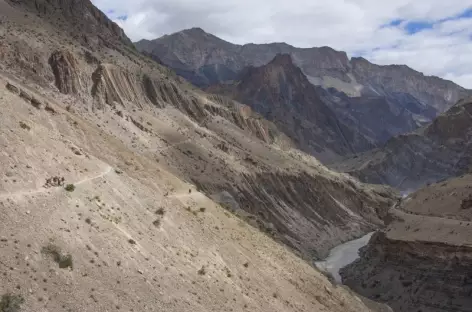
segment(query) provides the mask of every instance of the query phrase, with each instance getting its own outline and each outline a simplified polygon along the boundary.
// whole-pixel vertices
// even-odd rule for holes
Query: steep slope
[[[327,279],[292,252],[310,260],[323,257],[333,246],[364,234],[384,224],[382,219],[396,196],[389,189],[362,184],[348,176],[330,171],[313,158],[290,147],[294,144],[272,124],[243,104],[196,90],[155,62],[133,51],[120,36],[106,36],[91,46],[84,41],[70,36],[71,32],[89,38],[109,31],[109,20],[99,18],[95,32],[81,34],[80,19],[70,18],[59,27],[54,23],[62,10],[56,10],[55,16],[32,14],[36,1],[0,1],[2,20],[0,27],[0,104],[2,108],[0,134],[1,156],[0,205],[2,209],[0,235],[1,304],[22,303],[27,311],[104,310],[228,311],[233,310],[264,311],[372,311],[346,289],[331,285]],[[88,8],[89,1],[69,1],[80,7]],[[60,7],[69,6],[68,1],[57,1]]]
[[[263,116],[275,123],[279,129],[293,139],[299,148],[315,156],[322,161],[332,161],[339,155],[344,155],[367,150],[374,146],[362,136],[340,123],[334,113],[320,98],[315,88],[307,79],[300,69],[293,64],[291,57],[287,54],[278,54],[269,64],[256,68],[252,67],[245,70],[238,82],[232,85],[221,85],[210,87],[207,91],[225,94],[241,102],[246,103]]]
[[[385,146],[380,149],[374,150],[347,160],[332,167],[342,171],[347,172],[366,182],[392,185],[402,190],[415,189],[427,183],[433,182],[470,172],[472,144],[472,97],[459,102],[444,114],[440,115],[429,125],[409,134],[399,136],[389,140]]]
[[[317,91],[321,98],[336,114],[339,120],[350,128],[360,133],[370,141],[379,146],[383,145],[389,139],[394,136],[412,131],[425,124],[436,116],[436,109],[420,104],[415,98],[408,94],[389,96],[367,95],[360,97],[350,97],[343,93],[331,88],[325,91],[322,87],[317,87]]]
[[[433,312],[452,311],[471,311],[472,303],[471,263],[472,259],[472,193],[470,187],[472,180],[471,174],[428,186],[411,195],[398,207],[390,212],[391,222],[387,228],[376,234],[361,253],[361,259],[341,271],[343,281],[359,293],[379,301],[386,302],[396,311],[429,311]]]

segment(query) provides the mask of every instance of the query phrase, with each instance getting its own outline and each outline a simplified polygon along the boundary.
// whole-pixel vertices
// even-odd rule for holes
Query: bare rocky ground
[[[325,277],[285,248],[217,205],[202,193],[167,170],[166,165],[136,153],[95,125],[52,104],[56,114],[34,108],[21,98],[2,87],[0,93],[2,106],[1,159],[3,178],[0,184],[1,227],[0,258],[1,283],[0,292],[21,295],[25,300],[24,311],[153,311],[162,309],[168,311],[307,311],[362,311],[367,309],[356,297],[331,284]],[[62,268],[45,249],[56,245],[62,256],[71,255],[72,267]],[[74,185],[74,191],[67,191],[64,186],[44,188],[46,177],[63,176],[66,184]],[[186,140],[176,133],[175,140],[162,147],[161,152],[171,149]]]
[[[401,205],[391,210],[389,216],[391,220],[387,228],[374,236],[367,247],[361,252],[361,259],[341,271],[344,283],[357,292],[372,299],[386,303],[396,311],[472,311],[472,239],[472,175],[465,175],[460,177],[427,186],[407,197]]]
[[[312,157],[292,149],[288,139],[245,106],[197,91],[164,68],[134,51],[120,31],[87,1],[0,1],[0,103],[1,107],[0,134],[0,274],[1,308],[19,303],[24,311],[316,311],[371,311],[377,305],[362,300],[344,288],[332,285],[324,276],[295,254],[310,259],[323,256],[333,246],[382,226],[382,218],[396,197],[389,189],[362,184],[346,175],[331,172]],[[86,20],[87,33],[76,26]]]

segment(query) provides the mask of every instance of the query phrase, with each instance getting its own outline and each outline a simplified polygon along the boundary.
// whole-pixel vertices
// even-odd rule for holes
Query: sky
[[[362,56],[376,64],[405,64],[428,75],[434,75],[451,80],[467,88],[472,88],[472,0],[332,0],[326,1],[314,0],[127,0],[91,0],[95,5],[121,26],[132,40],[153,39],[185,29],[199,27],[223,39],[237,44],[254,43],[285,42],[297,47],[329,46],[335,49],[345,51],[351,56]]]

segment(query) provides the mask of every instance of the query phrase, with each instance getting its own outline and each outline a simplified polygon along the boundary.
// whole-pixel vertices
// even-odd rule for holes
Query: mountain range
[[[300,49],[284,43],[235,45],[195,28],[134,45],[122,29],[88,0],[0,0],[0,211],[0,311],[196,311],[325,311],[329,312],[468,311],[471,305],[470,250],[472,198],[470,183],[472,98],[469,90],[437,77],[427,77],[403,65],[380,66],[327,47]],[[340,271],[344,285],[338,285],[329,274],[314,268],[314,261],[327,258],[333,248],[375,231],[369,244],[361,250],[359,259]]]
[[[216,92],[229,89],[220,86],[237,85],[238,93],[251,93],[251,89],[241,90],[245,85],[256,89],[268,86],[241,81],[250,78],[246,75],[251,68],[267,66],[278,54],[289,55],[294,65],[298,67],[307,80],[316,88],[316,92],[310,91],[330,109],[337,117],[339,123],[350,132],[343,131],[345,136],[357,138],[346,148],[329,148],[323,153],[332,155],[326,158],[318,152],[320,147],[307,147],[307,141],[317,142],[318,138],[305,134],[294,135],[294,129],[289,130],[289,136],[300,143],[298,147],[320,158],[326,163],[334,162],[338,156],[344,156],[368,149],[373,146],[380,147],[393,136],[412,131],[430,122],[438,115],[444,112],[459,100],[472,95],[471,91],[463,88],[449,81],[436,77],[424,75],[404,65],[394,65],[382,66],[373,64],[361,57],[348,58],[347,54],[327,47],[315,48],[296,48],[284,43],[235,45],[225,41],[198,28],[193,28],[152,40],[141,40],[135,44],[138,49],[173,69],[177,74],[185,78],[197,86]],[[265,116],[267,110],[259,105],[253,105],[255,110]],[[280,124],[288,122],[279,116],[275,116]],[[264,84],[264,80],[260,79],[257,83]],[[241,100],[241,96],[236,96],[236,100]],[[328,139],[330,130],[326,129]]]

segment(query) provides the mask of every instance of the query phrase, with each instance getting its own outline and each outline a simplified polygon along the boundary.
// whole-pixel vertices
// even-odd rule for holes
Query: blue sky
[[[310,0],[221,0],[216,2],[211,0],[91,0],[120,25],[134,41],[144,38],[152,39],[187,28],[200,27],[213,34],[234,43],[249,43],[285,42],[300,47],[326,46],[345,51],[351,56],[361,55],[378,64],[404,64],[430,75],[435,75],[452,80],[468,88],[472,88],[472,20],[472,0],[414,0],[381,1],[377,0],[332,0],[328,1]]]

